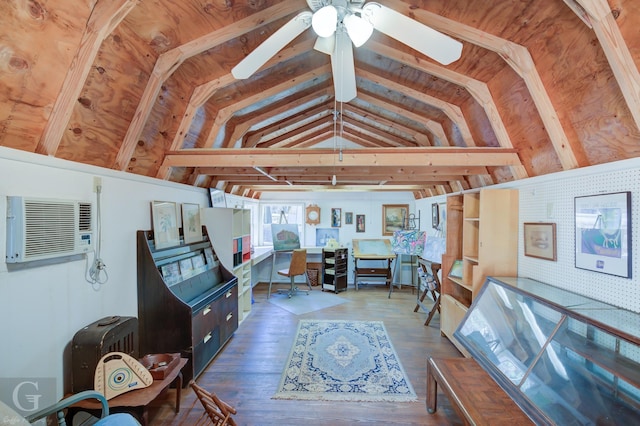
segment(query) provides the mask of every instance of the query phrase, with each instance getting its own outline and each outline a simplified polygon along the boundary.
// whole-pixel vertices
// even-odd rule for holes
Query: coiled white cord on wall
[[[88,277],[85,279],[94,286],[100,286],[108,281],[108,274],[106,270],[106,265],[101,258],[101,184],[96,187],[97,198],[96,211],[96,234],[94,254],[94,260],[88,272]]]

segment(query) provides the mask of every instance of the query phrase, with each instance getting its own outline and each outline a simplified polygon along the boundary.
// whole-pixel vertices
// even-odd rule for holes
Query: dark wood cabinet
[[[323,290],[333,291],[336,293],[347,289],[348,254],[348,249],[344,248],[330,249],[324,248],[322,254],[322,273],[323,277],[322,286]]]
[[[138,269],[138,314],[140,354],[161,353],[180,353],[190,361],[183,370],[185,384],[199,375],[238,328],[238,299],[237,278],[219,262],[206,231],[203,230],[203,241],[155,250],[152,231],[137,231]]]

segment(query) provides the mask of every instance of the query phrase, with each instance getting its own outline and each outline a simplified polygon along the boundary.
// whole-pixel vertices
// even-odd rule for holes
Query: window
[[[286,204],[261,204],[259,245],[264,246],[273,246],[272,237],[271,224],[296,224],[298,227],[298,232],[303,246],[304,237],[303,233],[304,229],[304,204],[288,203]]]

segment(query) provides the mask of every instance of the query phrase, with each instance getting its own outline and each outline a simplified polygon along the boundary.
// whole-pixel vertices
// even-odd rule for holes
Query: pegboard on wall
[[[640,168],[636,167],[621,170],[586,174],[572,173],[570,177],[563,178],[560,174],[556,179],[547,179],[529,184],[518,185],[520,203],[519,208],[520,214],[518,275],[528,277],[636,312],[640,312],[640,270],[637,266],[640,254],[640,179]],[[631,191],[631,223],[632,227],[630,248],[632,259],[632,279],[575,268],[575,260],[574,197],[599,194]],[[556,222],[557,262],[524,256],[523,226],[524,222]]]

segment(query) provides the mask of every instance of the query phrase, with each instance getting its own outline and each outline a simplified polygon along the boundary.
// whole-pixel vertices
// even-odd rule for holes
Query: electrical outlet
[[[102,182],[102,181],[100,177],[94,177],[93,180],[93,189],[94,193],[98,193],[99,191],[99,187],[101,190]]]

